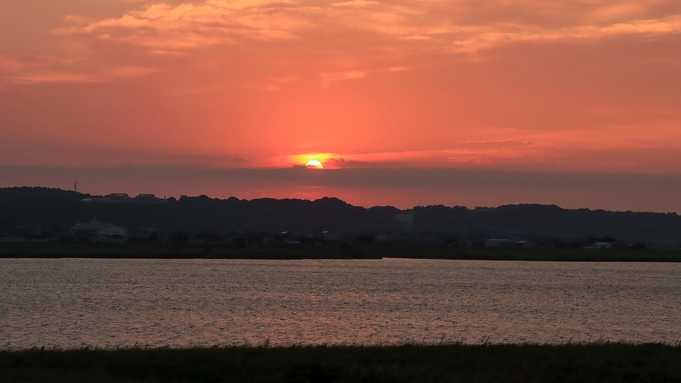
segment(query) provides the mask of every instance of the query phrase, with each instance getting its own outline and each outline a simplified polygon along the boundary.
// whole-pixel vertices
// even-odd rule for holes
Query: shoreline
[[[174,246],[170,244],[74,244],[52,243],[1,243],[0,248],[0,259],[55,259],[64,258],[87,259],[217,259],[272,260],[345,260],[356,259],[379,260],[387,258],[409,259],[456,260],[514,261],[590,262],[681,262],[681,250],[644,250],[618,249],[608,250],[540,248],[510,248],[502,249],[412,246],[374,245],[355,245],[348,247],[334,245],[270,246],[239,248],[216,244]]]

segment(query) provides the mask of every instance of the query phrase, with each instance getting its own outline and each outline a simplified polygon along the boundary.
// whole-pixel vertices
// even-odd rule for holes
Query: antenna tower
[[[77,181],[74,181],[74,192],[75,192],[79,191],[77,189]]]

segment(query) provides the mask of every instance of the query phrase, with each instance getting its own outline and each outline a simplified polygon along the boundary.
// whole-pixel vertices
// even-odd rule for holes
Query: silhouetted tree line
[[[76,223],[92,221],[111,222],[129,229],[138,228],[153,228],[171,233],[170,242],[183,243],[195,238],[207,242],[230,239],[236,246],[265,241],[270,236],[273,241],[296,240],[304,244],[326,242],[330,237],[322,233],[331,233],[345,236],[336,241],[352,244],[366,244],[378,242],[408,241],[416,235],[432,244],[444,244],[460,241],[480,242],[488,238],[503,238],[550,239],[554,247],[577,247],[590,239],[608,238],[637,244],[640,248],[651,241],[681,241],[681,217],[675,213],[620,212],[584,209],[567,210],[554,205],[525,204],[500,206],[496,208],[476,208],[437,206],[416,207],[409,210],[401,210],[391,206],[366,208],[353,206],[335,198],[324,198],[313,201],[293,199],[278,200],[267,198],[250,200],[210,198],[206,196],[173,198],[155,204],[84,202],[91,195],[57,189],[19,187],[15,188],[0,188],[0,235],[54,235],[65,231]],[[153,242],[161,239],[157,235],[131,240]],[[411,220],[395,220],[397,214],[411,216]]]

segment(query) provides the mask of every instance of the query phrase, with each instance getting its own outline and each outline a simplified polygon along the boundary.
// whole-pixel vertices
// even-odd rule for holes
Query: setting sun
[[[315,160],[310,160],[306,163],[306,167],[310,168],[323,169],[323,166],[319,161]]]

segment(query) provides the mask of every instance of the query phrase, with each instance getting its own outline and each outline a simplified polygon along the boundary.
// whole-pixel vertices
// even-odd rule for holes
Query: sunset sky
[[[681,212],[681,1],[673,0],[474,1],[470,0],[323,1],[265,0],[1,0],[0,5],[0,186],[44,186],[71,189],[77,179],[80,191],[95,194],[116,192],[249,198],[317,198],[334,195],[356,205],[394,205],[404,208],[422,204],[489,206],[510,203],[553,203],[564,207]],[[325,169],[305,168],[308,160],[318,160]]]

